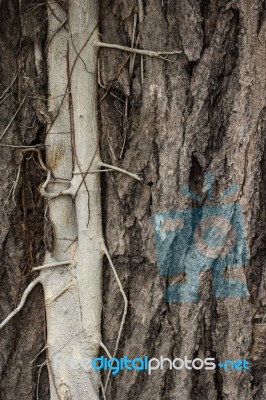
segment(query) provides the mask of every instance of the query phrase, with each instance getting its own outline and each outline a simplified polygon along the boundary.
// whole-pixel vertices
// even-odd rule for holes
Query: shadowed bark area
[[[45,95],[45,74],[39,80],[35,66],[34,44],[39,41],[42,46],[45,38],[45,26],[43,22],[45,15],[45,7],[38,6],[38,2],[22,1],[20,10],[17,1],[7,0],[2,2],[0,12],[1,17],[0,32],[0,136],[0,179],[1,183],[0,202],[0,286],[0,318],[1,322],[18,304],[25,289],[35,276],[31,269],[42,261],[44,251],[43,232],[44,204],[38,191],[38,186],[43,180],[43,174],[34,153],[22,153],[22,149],[5,147],[1,144],[24,145],[34,145],[43,140],[43,123],[39,112],[42,103],[36,97]],[[36,287],[30,296],[24,308],[0,333],[0,400],[12,400],[16,398],[23,400],[35,399],[38,376],[38,367],[45,359],[40,356],[32,363],[45,344],[45,320],[42,288]],[[48,385],[42,387],[39,399],[48,398]],[[3,132],[17,111],[23,102],[10,127],[2,137]],[[47,380],[46,371],[43,369],[40,381]]]
[[[265,4],[261,1],[222,2],[218,1],[169,1],[149,0],[144,2],[144,19],[139,18],[137,3],[125,1],[102,1],[101,30],[104,42],[130,46],[153,50],[183,50],[184,54],[169,57],[168,61],[135,56],[133,69],[129,62],[120,70],[128,55],[116,50],[102,49],[100,54],[101,82],[106,89],[113,82],[108,95],[101,103],[102,145],[105,162],[118,163],[124,168],[143,174],[143,183],[134,182],[126,177],[109,173],[104,178],[104,193],[103,198],[105,229],[108,244],[130,302],[120,354],[133,358],[148,355],[152,357],[215,357],[217,361],[246,359],[252,362],[252,371],[226,371],[217,369],[213,371],[164,370],[154,371],[151,376],[144,372],[124,371],[113,377],[108,396],[114,399],[259,399],[265,398],[265,300],[265,271],[264,267],[265,243],[265,172],[265,99]],[[222,204],[218,200],[231,183],[238,184],[237,192],[227,197],[226,203],[239,202],[243,212],[250,261],[245,266],[227,271],[231,276],[247,284],[250,295],[242,298],[219,298],[212,293],[213,275],[210,271],[201,272],[199,282],[199,302],[166,302],[162,299],[164,288],[183,278],[179,276],[160,276],[157,263],[151,213],[186,209],[199,206],[181,191],[186,184],[199,196],[203,195],[205,172],[215,173],[213,203]],[[103,318],[104,342],[111,352],[122,312],[122,299],[114,279],[105,266],[105,300]],[[134,34],[134,17],[136,13],[136,28]],[[100,92],[100,98],[106,93],[103,88]],[[206,206],[207,199],[205,195],[202,207]]]

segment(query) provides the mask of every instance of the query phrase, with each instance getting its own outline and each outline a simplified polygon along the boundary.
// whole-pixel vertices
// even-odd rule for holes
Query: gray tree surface
[[[166,368],[149,374],[141,371],[123,371],[110,378],[106,399],[251,400],[261,400],[266,398],[265,235],[266,194],[265,165],[266,4],[263,0],[222,1],[218,0],[138,0],[101,0],[100,5],[99,28],[101,42],[145,50],[146,54],[131,53],[123,49],[99,47],[98,68],[98,108],[101,158],[107,163],[141,175],[143,181],[112,171],[101,173],[103,228],[105,241],[129,303],[117,356],[140,357],[213,357],[218,361],[245,359],[250,362],[251,370],[170,370]],[[48,176],[41,166],[38,152],[12,146],[36,146],[45,160],[46,128],[51,122],[47,104],[49,75],[46,59],[51,44],[47,22],[52,14],[51,8],[39,0],[3,0],[0,4],[0,153],[1,183],[0,236],[1,262],[0,323],[16,308],[27,286],[40,273],[31,269],[43,264],[45,252],[53,250],[54,228],[47,218],[47,203],[40,194],[39,187]],[[0,332],[0,400],[50,399],[45,347],[47,337],[44,294],[40,286],[35,286],[22,309]],[[195,264],[191,252],[197,237],[183,236],[184,246],[180,245],[177,218],[191,211],[200,218],[210,205],[219,217],[225,217],[224,211],[229,204],[237,205],[239,212],[231,221],[240,237],[235,237],[243,252],[217,276],[215,266],[206,267]],[[106,259],[103,266],[102,342],[113,355],[124,310],[124,299]],[[162,246],[156,232],[156,216],[164,221],[163,229],[174,238]],[[183,271],[177,266],[178,256],[173,253],[176,248],[190,262],[183,266]],[[57,4],[67,16],[69,3],[57,0]],[[197,272],[194,284],[190,284],[191,264]],[[163,293],[172,287],[179,288],[170,293],[170,301],[166,301]],[[151,57],[146,51],[175,52]],[[59,31],[69,33],[67,17]],[[202,253],[206,252],[204,245],[198,244]],[[58,152],[55,162],[64,156]],[[102,381],[106,383],[106,374],[102,373]],[[197,291],[198,299],[190,301]],[[64,399],[72,399],[65,393]]]

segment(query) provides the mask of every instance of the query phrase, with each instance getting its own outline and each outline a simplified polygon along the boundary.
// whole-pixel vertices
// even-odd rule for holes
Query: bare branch
[[[4,103],[7,98],[12,94],[10,93],[8,93],[4,98],[0,100],[0,104]]]
[[[135,40],[136,29],[137,23],[137,14],[135,13],[134,15],[133,30],[131,44],[131,48],[134,48]],[[132,77],[134,68],[134,64],[136,55],[136,53],[134,53],[130,60],[129,67],[129,73],[131,79]],[[136,47],[137,46],[139,37],[139,35],[138,35],[136,43]]]
[[[8,316],[0,325],[0,330],[19,312],[23,307],[25,303],[28,296],[34,287],[39,283],[41,283],[41,281],[40,277],[38,277],[31,282],[25,290],[22,296],[21,300],[19,304]]]
[[[141,55],[141,83],[143,87],[144,81],[144,68],[143,55]]]
[[[39,270],[61,266],[71,265],[74,263],[71,261],[62,261],[60,262],[50,263],[39,266],[32,268],[34,271]]]
[[[102,341],[100,341],[100,347],[102,347],[108,356],[109,358],[113,358],[112,357],[109,351]]]
[[[62,195],[72,194],[69,189],[66,190],[59,193],[49,193],[45,190],[47,186],[51,180],[51,172],[49,168],[47,167],[42,158],[42,155],[39,147],[40,147],[44,146],[42,144],[31,146],[9,145],[11,144],[0,144],[0,147],[6,147],[22,149],[22,153],[25,153],[30,151],[35,152],[37,153],[39,162],[42,169],[47,173],[47,177],[45,181],[40,187],[40,192],[43,197],[49,198],[51,199],[59,196]],[[15,184],[16,186],[19,176],[19,174],[16,179]],[[12,190],[12,194],[14,195],[15,186]],[[60,180],[56,181],[60,183]],[[20,168],[19,171],[20,173]]]
[[[103,398],[105,400],[107,400],[105,393],[105,390],[103,385],[102,380],[100,380],[100,384],[102,392]]]
[[[15,113],[6,127],[2,133],[0,137],[0,139],[1,141],[3,137],[10,127],[15,118],[23,105],[25,101],[27,96],[25,95],[23,99]]]
[[[40,165],[43,170],[47,173],[47,177],[45,181],[40,187],[40,193],[45,197],[57,197],[58,195],[59,194],[47,193],[46,193],[45,189],[50,181],[51,177],[51,172],[50,170],[43,161],[40,149],[39,149],[35,147],[29,147],[21,151],[24,152],[32,151],[37,153]]]
[[[1,144],[0,142],[0,147],[6,147],[22,149],[27,149],[31,150],[32,148],[45,147],[43,144],[38,144],[29,146],[25,145],[19,145],[5,144]]]
[[[30,151],[35,152],[37,153],[39,162],[42,169],[47,173],[47,177],[45,181],[40,187],[39,189],[42,196],[51,199],[60,196],[60,195],[71,194],[68,189],[59,193],[49,193],[45,190],[47,186],[51,180],[51,172],[49,168],[47,167],[42,158],[42,155],[40,149],[33,146],[31,147],[27,147],[27,146],[21,151],[24,153]]]
[[[48,344],[42,349],[41,349],[31,362],[32,365],[36,359],[37,359],[39,355],[49,347]]]
[[[162,51],[157,51],[145,50],[133,48],[128,47],[115,44],[112,44],[100,42],[94,42],[94,45],[98,47],[108,48],[120,50],[132,53],[135,53],[145,55],[151,57],[157,57],[161,58],[163,56],[170,55],[174,55],[183,53],[184,52],[180,50],[170,51],[172,52]]]
[[[121,282],[114,266],[110,255],[105,245],[104,244],[102,249],[108,260],[115,277],[116,280],[118,284],[119,288],[124,300],[124,310],[119,330],[113,355],[113,358],[115,358],[119,345],[123,329],[125,322],[126,317],[128,308],[128,300],[123,288]],[[105,385],[105,391],[106,391],[110,377],[111,369],[109,369],[106,382]]]
[[[19,180],[21,169],[21,162],[20,162],[17,174],[16,179],[12,188],[12,200],[15,205],[16,205],[15,196],[16,190]]]
[[[101,162],[100,161],[99,165],[113,170],[118,171],[127,175],[137,180],[142,181],[142,178],[135,174],[129,172],[125,170],[118,167],[114,166]]]
[[[37,400],[39,400],[39,389],[40,379],[41,373],[43,366],[47,364],[47,361],[44,362],[40,365],[38,366],[39,368],[37,382],[37,388],[36,392]]]
[[[18,72],[16,72],[10,84],[4,91],[0,97],[0,100],[3,99],[4,96],[12,86],[15,82],[18,76]],[[1,6],[1,0],[0,1],[0,8]]]

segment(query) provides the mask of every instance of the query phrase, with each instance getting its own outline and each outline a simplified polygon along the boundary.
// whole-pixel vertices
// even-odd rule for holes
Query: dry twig
[[[119,287],[119,289],[123,297],[124,301],[124,310],[119,330],[113,355],[113,358],[115,358],[119,345],[122,334],[123,329],[125,322],[126,317],[128,308],[128,301],[127,297],[125,293],[121,282],[114,266],[110,255],[105,245],[103,245],[103,252],[106,256],[108,260],[117,282]],[[110,377],[111,370],[109,369],[106,382],[104,387],[105,391],[106,393],[106,391]]]
[[[100,42],[94,42],[94,46],[100,47],[114,49],[120,50],[132,53],[135,53],[148,56],[151,57],[156,57],[163,58],[163,56],[180,54],[184,52],[180,50],[170,51],[158,51],[146,50],[138,49],[120,45]]]
[[[26,99],[27,95],[25,95],[23,99],[15,113],[2,133],[0,137],[0,139],[1,141],[3,137],[10,127],[15,118],[23,105]]]
[[[23,307],[25,303],[28,296],[34,287],[39,283],[41,283],[41,281],[40,277],[38,277],[31,282],[26,289],[23,294],[21,300],[19,304],[6,318],[0,325],[0,330],[19,312]]]

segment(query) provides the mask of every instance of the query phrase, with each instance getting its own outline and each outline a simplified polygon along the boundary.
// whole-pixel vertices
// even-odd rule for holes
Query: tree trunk
[[[218,369],[211,371],[170,370],[166,368],[154,372],[150,375],[140,372],[125,371],[114,376],[108,398],[117,399],[257,399],[265,398],[265,340],[266,326],[262,319],[265,314],[265,282],[264,261],[265,231],[265,152],[265,41],[266,37],[265,2],[244,0],[236,2],[202,1],[145,1],[144,17],[142,21],[137,5],[127,1],[101,2],[101,29],[103,42],[137,46],[144,49],[167,50],[181,49],[185,52],[178,56],[171,56],[168,61],[147,57],[143,58],[144,70],[142,79],[140,56],[136,55],[133,73],[128,62],[111,89],[125,104],[110,94],[101,104],[100,112],[102,124],[101,140],[104,159],[143,174],[144,183],[137,183],[124,176],[105,175],[103,197],[105,232],[107,243],[130,302],[120,354],[132,358],[147,355],[151,357],[213,357],[218,361],[245,359],[253,363],[251,371],[226,371]],[[208,202],[204,190],[204,177],[207,173],[215,174],[214,189],[210,205],[239,204],[243,212],[246,240],[250,255],[249,263],[228,270],[229,277],[247,285],[249,295],[241,298],[236,286],[235,297],[220,297],[219,288],[213,293],[215,272],[202,270],[199,279],[199,301],[165,302],[163,298],[164,289],[183,279],[181,271],[168,260],[167,265],[175,274],[167,277],[159,275],[160,252],[156,254],[152,216],[165,216],[162,212],[174,212],[201,206],[183,193],[186,186],[197,195],[203,197],[203,214]],[[122,310],[122,299],[113,278],[105,267],[104,289],[103,341],[111,350],[115,333],[118,329]],[[100,57],[103,84],[106,88],[128,56],[113,50],[102,49]],[[238,185],[236,193],[219,200],[230,184]],[[185,246],[192,245],[192,241],[185,241],[180,256],[187,251]],[[138,13],[136,31],[133,39],[135,13]],[[189,261],[183,271],[191,274]],[[100,89],[100,98],[106,92]],[[178,262],[178,254],[173,262]]]
[[[50,6],[54,11],[49,17],[49,30],[48,39],[50,43],[47,58],[48,62],[49,102],[52,123],[48,127],[46,142],[47,162],[55,181],[43,194],[49,198],[50,220],[55,233],[52,251],[47,251],[44,265],[55,265],[59,262],[70,261],[71,265],[60,265],[54,268],[41,268],[41,279],[44,289],[46,302],[47,338],[50,387],[50,398],[81,399],[98,399],[99,375],[96,371],[83,369],[68,368],[68,360],[92,359],[98,355],[101,336],[101,311],[102,307],[101,278],[101,268],[103,252],[99,173],[87,173],[89,169],[97,170],[99,157],[98,140],[97,93],[97,51],[93,44],[98,38],[98,6],[96,1],[73,1],[69,5],[68,10],[64,10],[57,2],[51,1]],[[68,26],[60,30],[62,23],[68,16]]]
[[[36,286],[21,311],[0,333],[1,399],[95,399],[100,383],[97,373],[90,379],[85,371],[66,368],[63,360],[97,356],[100,341],[114,355],[124,310],[124,300],[117,280],[106,260],[104,264],[103,289],[101,294],[101,258],[106,250],[101,234],[99,173],[86,173],[90,165],[92,171],[102,166],[99,156],[106,163],[141,174],[143,182],[113,171],[102,172],[102,200],[104,237],[114,265],[129,302],[129,306],[117,357],[127,357],[214,358],[216,364],[231,360],[247,360],[251,368],[238,371],[218,367],[213,370],[159,369],[149,374],[145,371],[123,371],[111,376],[106,395],[107,399],[185,399],[261,400],[266,397],[265,355],[266,349],[264,245],[265,241],[265,116],[266,48],[265,0],[221,2],[217,0],[142,1],[102,0],[100,4],[99,27],[102,42],[147,50],[179,53],[154,57],[126,52],[121,49],[100,48],[98,60],[98,122],[96,89],[97,61],[93,41],[98,39],[96,2],[87,3],[72,1],[68,10],[62,1],[49,3],[46,15],[45,7],[23,0],[19,10],[14,0],[6,0],[0,3],[1,93],[10,85],[18,67],[18,77],[3,97],[0,136],[15,115],[0,144],[35,145],[44,142],[44,125],[48,124],[46,147],[47,164],[57,182],[40,191],[58,194],[70,187],[62,181],[70,179],[74,190],[85,179],[76,195],[58,196],[49,201],[50,215],[49,219],[38,187],[47,177],[36,164],[39,160],[37,151],[22,154],[22,149],[1,147],[1,272],[1,322],[17,306],[26,287],[39,273],[31,270],[38,265],[70,260],[74,264],[42,269],[40,274],[44,287],[46,321],[44,317],[44,301],[40,287]],[[215,245],[216,230],[227,237],[226,246]],[[93,30],[95,35],[83,52],[79,52]],[[45,350],[31,363],[47,343],[46,366],[36,368],[45,361]],[[44,103],[36,100],[42,96],[49,98],[49,113]],[[18,177],[13,198],[10,183]],[[45,76],[45,53],[47,57],[48,87]],[[100,333],[101,302],[103,292],[102,328]],[[98,123],[100,127],[100,145],[97,151]],[[50,377],[50,395],[48,391],[47,364]],[[43,236],[47,236],[45,260]],[[46,39],[46,16],[50,23]],[[103,371],[103,386],[107,379]],[[87,230],[94,227],[92,236]],[[94,157],[95,165],[88,164]]]

